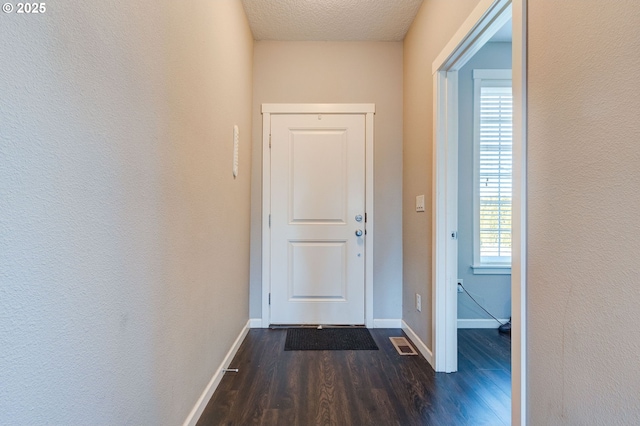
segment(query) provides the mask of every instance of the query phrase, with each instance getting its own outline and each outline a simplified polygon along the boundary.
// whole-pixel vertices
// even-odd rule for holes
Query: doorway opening
[[[513,136],[513,182],[511,231],[512,235],[511,252],[511,313],[513,326],[511,343],[512,389],[512,424],[525,424],[525,350],[526,340],[525,331],[526,225],[526,158],[525,154],[526,80],[526,0],[482,0],[433,63],[434,89],[434,191],[433,304],[433,354],[435,371],[444,372],[457,372],[458,236],[458,144],[459,140],[458,115],[458,73],[481,48],[511,19],[513,28],[512,43]]]

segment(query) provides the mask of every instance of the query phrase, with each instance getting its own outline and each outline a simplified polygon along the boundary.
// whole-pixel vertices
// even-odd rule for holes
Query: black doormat
[[[364,328],[325,328],[321,329],[311,328],[288,328],[285,344],[285,351],[312,350],[379,350],[375,342],[368,329]]]

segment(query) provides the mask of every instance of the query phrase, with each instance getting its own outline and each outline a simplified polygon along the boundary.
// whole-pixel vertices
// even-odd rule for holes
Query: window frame
[[[473,183],[473,216],[474,220],[473,227],[474,232],[473,239],[473,262],[472,269],[474,274],[511,274],[511,264],[512,256],[508,262],[501,261],[491,262],[483,261],[480,252],[480,165],[480,112],[481,90],[482,86],[489,87],[512,87],[512,69],[473,69],[474,86],[473,99],[474,108],[473,113]]]

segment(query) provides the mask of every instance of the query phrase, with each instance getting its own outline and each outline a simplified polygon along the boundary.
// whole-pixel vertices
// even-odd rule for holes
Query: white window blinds
[[[504,81],[483,80],[480,86],[479,121],[477,121],[479,128],[477,151],[478,212],[479,248],[480,263],[511,263],[512,179],[512,124],[513,106],[511,82],[506,86]]]

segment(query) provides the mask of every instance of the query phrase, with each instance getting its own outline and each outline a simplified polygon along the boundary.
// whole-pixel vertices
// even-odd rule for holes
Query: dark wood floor
[[[199,420],[198,425],[485,425],[510,425],[510,338],[493,329],[459,330],[459,371],[453,374],[435,373],[422,356],[399,356],[387,337],[405,335],[400,329],[371,329],[380,351],[283,351],[287,330],[251,329],[230,367],[239,369],[239,373],[227,373],[220,384]]]

